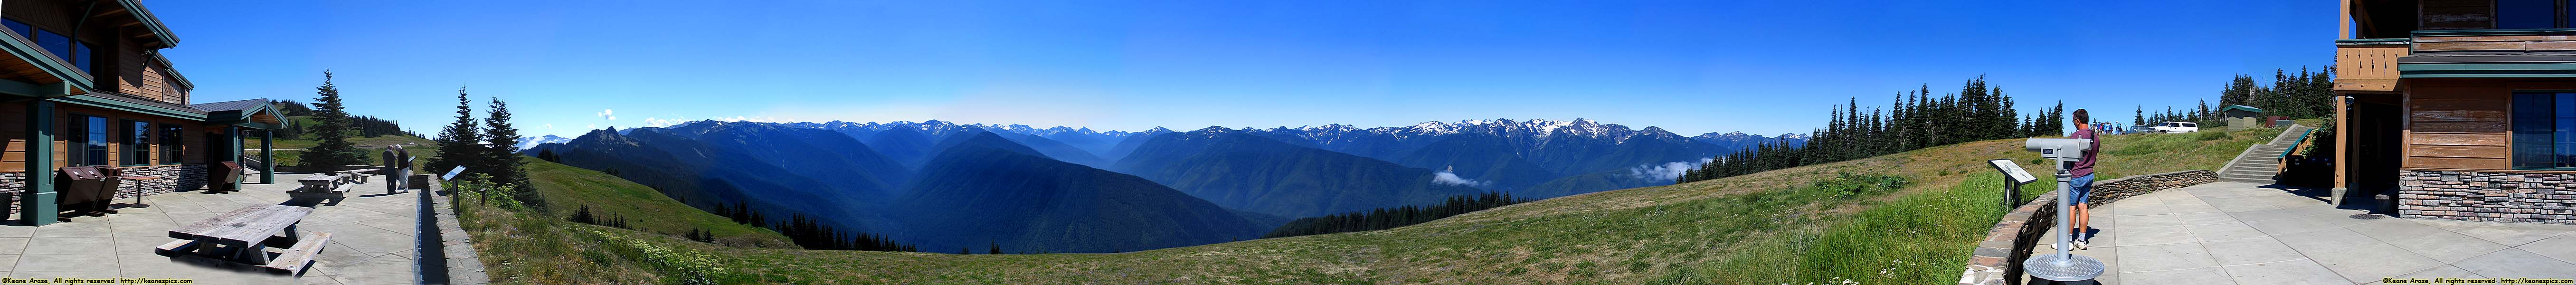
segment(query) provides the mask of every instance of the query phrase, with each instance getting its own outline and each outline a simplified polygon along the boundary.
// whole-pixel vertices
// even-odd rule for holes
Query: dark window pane
[[[126,131],[121,141],[124,147],[120,160],[123,165],[138,165],[149,164],[151,146],[150,133],[152,124],[139,121],[124,121]]]
[[[159,136],[162,164],[178,164],[183,162],[182,152],[180,148],[182,144],[182,136],[184,132],[181,126],[173,124],[161,124],[159,132]]]
[[[30,37],[31,26],[25,24],[12,19],[0,19],[0,26],[5,26],[7,30],[15,33],[21,37]]]
[[[74,115],[68,127],[72,128],[72,132],[67,132],[71,137],[66,140],[70,149],[65,151],[72,158],[67,162],[73,166],[107,166],[110,158],[108,156],[109,124],[106,118]]]
[[[2557,162],[2555,167],[2576,167],[2569,163],[2576,163],[2576,93],[2557,93],[2555,97],[2553,124],[2555,147],[2553,160]]]
[[[2547,168],[2556,167],[2556,130],[2555,121],[2556,94],[2544,93],[2516,93],[2513,99],[2511,142],[2513,166],[2519,168]]]
[[[92,56],[90,47],[84,43],[75,42],[73,45],[73,53],[69,55],[75,66],[79,69],[85,72],[93,72],[91,61]]]
[[[58,57],[68,59],[70,54],[72,41],[68,38],[50,31],[39,30],[34,33],[38,35],[35,39],[38,46]]]
[[[2523,29],[2552,28],[2556,27],[2557,8],[2555,0],[2497,0],[2495,9],[2496,13],[2495,22],[2497,29]]]

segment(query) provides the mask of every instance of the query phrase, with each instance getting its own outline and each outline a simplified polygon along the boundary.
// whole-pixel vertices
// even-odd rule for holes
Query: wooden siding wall
[[[138,50],[119,54],[120,60],[115,74],[118,92],[143,99],[160,101],[175,104],[189,104],[182,92],[174,92],[175,87],[164,73],[166,69]],[[124,45],[128,48],[141,45],[136,43]]]
[[[2425,30],[2486,29],[2493,27],[2493,15],[2492,0],[2425,0],[2419,2],[2421,15],[2418,29]]]
[[[112,111],[104,109],[58,103],[55,124],[51,127],[56,130],[52,154],[55,168],[69,166],[69,154],[68,129],[72,115],[93,115],[108,118],[110,124],[119,124],[126,120],[153,122],[157,139],[159,124],[167,123],[183,125],[181,147],[183,163],[190,164],[207,163],[206,151],[207,133],[212,132],[221,133],[221,126],[209,126],[202,123],[164,117]],[[7,138],[6,152],[0,152],[0,172],[24,171],[27,159],[25,115],[14,115],[0,116],[0,137]],[[110,130],[109,155],[110,167],[128,164],[121,160],[125,145],[117,135],[122,133],[123,125],[111,125]],[[22,114],[28,103],[17,102],[0,104],[0,110],[15,111],[10,113]],[[163,160],[155,138],[150,163],[154,165],[165,165],[171,163]]]
[[[2417,54],[2436,54],[2450,52],[2553,52],[2576,51],[2576,36],[2564,35],[2519,35],[2517,36],[2426,36],[2413,38],[2413,52]]]
[[[121,13],[90,18],[88,23],[80,23],[82,12],[103,13],[118,8],[116,3],[98,1],[96,10],[85,4],[62,1],[10,1],[0,13],[38,28],[60,32],[74,32],[74,26],[79,26],[77,38],[90,45],[94,53],[113,53],[113,56],[91,57],[96,88],[129,95],[137,98],[185,105],[189,103],[184,90],[178,90],[169,75],[169,69],[146,55],[152,51],[144,47],[151,41],[133,37],[145,33],[139,28],[128,25],[137,21],[127,14]],[[0,76],[40,77],[44,80],[26,80],[41,84],[49,84],[58,81],[29,66],[20,67],[25,63],[0,62]]]
[[[2402,167],[2444,169],[2509,169],[2510,143],[2508,120],[2510,84],[2499,80],[2410,80],[2404,108],[2408,111],[2404,136],[2407,146]]]
[[[2396,68],[2397,58],[2409,55],[2409,47],[2404,45],[2375,45],[2373,46],[2349,46],[2337,48],[2334,89],[2338,91],[2393,91],[2400,74]]]

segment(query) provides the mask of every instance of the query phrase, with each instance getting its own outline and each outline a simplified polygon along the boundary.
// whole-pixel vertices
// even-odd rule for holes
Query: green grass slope
[[[768,249],[691,242],[668,235],[571,224],[517,214],[473,216],[477,242],[502,283],[629,283],[638,280],[749,283],[928,284],[965,283],[1026,284],[1089,283],[1215,284],[1410,283],[1447,284],[1754,284],[1859,283],[1925,284],[1954,281],[1976,239],[2004,212],[1996,176],[1983,160],[2008,157],[2029,164],[2037,155],[2022,151],[2020,140],[1995,140],[1940,147],[1867,159],[1789,169],[1676,185],[1619,190],[1563,197],[1486,210],[1422,224],[1387,230],[1282,238],[1112,254],[973,255]],[[2156,134],[2108,137],[2102,167],[2105,178],[2188,169],[2215,169],[2249,145],[2266,141],[2279,130],[2235,131],[2224,135]],[[494,262],[492,252],[522,250],[521,246],[497,245],[486,233],[552,231],[553,242],[606,249],[588,265]],[[538,279],[532,276],[621,276],[617,278]]]
[[[674,242],[690,242],[680,238],[693,229],[705,230],[716,236],[711,246],[749,248],[796,248],[786,238],[773,231],[734,223],[728,219],[695,209],[671,199],[650,188],[605,173],[527,158],[531,180],[552,206],[545,214],[525,209],[506,209],[476,203],[478,199],[466,198],[459,203],[462,223],[474,238],[473,243],[494,281],[507,284],[633,284],[665,277],[654,273],[652,262],[621,262],[617,256],[640,256],[638,249],[605,239],[596,232],[611,231],[630,237],[665,237]],[[581,205],[587,205],[596,215],[625,218],[630,229],[620,229],[567,222],[566,218]]]

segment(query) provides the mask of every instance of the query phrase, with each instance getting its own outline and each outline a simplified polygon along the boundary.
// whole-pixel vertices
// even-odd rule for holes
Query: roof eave
[[[162,47],[165,48],[174,47],[179,43],[179,39],[167,29],[165,25],[160,21],[147,9],[136,0],[119,0],[116,2],[133,12],[127,13],[134,15],[145,27],[153,32],[159,40],[163,42]]]

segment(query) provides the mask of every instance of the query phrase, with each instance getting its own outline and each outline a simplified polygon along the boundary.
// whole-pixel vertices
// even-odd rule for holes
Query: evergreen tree
[[[2143,106],[2139,104],[2136,108],[2133,120],[2134,120],[2134,126],[2143,126],[2147,125],[2146,117],[2143,111]]]
[[[998,246],[997,242],[992,243],[989,251],[987,252],[990,254],[1002,254],[1001,250]]]
[[[483,130],[486,144],[481,145],[483,152],[478,158],[479,170],[472,170],[491,175],[494,183],[509,185],[523,189],[531,186],[524,168],[525,161],[521,159],[515,146],[521,137],[510,122],[512,118],[505,101],[495,97],[491,101]],[[545,203],[537,191],[521,191],[515,198],[532,208],[542,209]]]
[[[429,161],[425,170],[436,173],[443,173],[458,166],[473,165],[471,162],[482,156],[481,139],[482,135],[474,117],[466,89],[460,87],[457,97],[458,102],[455,121],[443,128],[435,141],[439,148],[436,152],[438,159]]]
[[[324,83],[316,89],[318,97],[315,106],[318,110],[312,117],[318,122],[310,131],[319,141],[316,145],[307,149],[300,157],[303,165],[333,170],[350,165],[367,165],[364,153],[347,139],[353,134],[352,118],[346,110],[338,91],[332,81],[334,74],[326,70]]]

